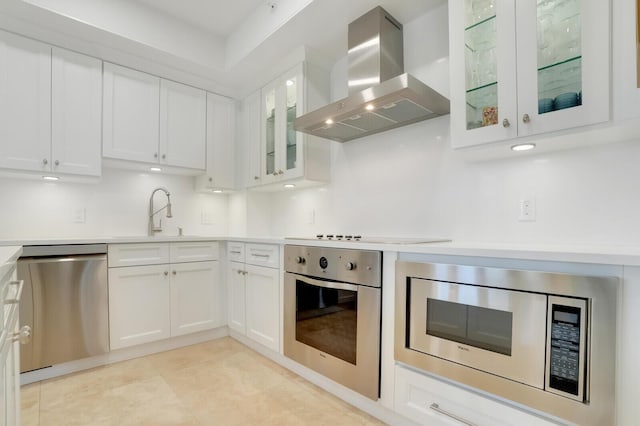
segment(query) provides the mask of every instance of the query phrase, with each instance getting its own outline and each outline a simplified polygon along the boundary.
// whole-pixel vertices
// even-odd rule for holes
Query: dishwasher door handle
[[[27,263],[50,263],[73,262],[78,262],[96,260],[107,260],[107,254],[89,254],[87,255],[69,255],[54,257],[39,257],[21,258],[20,261]]]

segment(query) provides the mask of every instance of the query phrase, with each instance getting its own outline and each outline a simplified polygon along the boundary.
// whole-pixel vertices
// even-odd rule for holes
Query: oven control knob
[[[349,270],[355,270],[356,268],[356,263],[352,262],[347,262],[345,266],[346,269]]]
[[[302,256],[298,256],[295,258],[295,262],[298,264],[305,264],[305,258],[301,257]]]
[[[326,269],[328,265],[328,261],[326,257],[325,258],[324,256],[319,259],[319,264],[322,269]]]

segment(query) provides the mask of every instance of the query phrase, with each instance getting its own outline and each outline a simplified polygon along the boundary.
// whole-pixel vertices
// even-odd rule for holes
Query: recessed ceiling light
[[[52,181],[57,181],[61,178],[54,176],[42,176],[43,180]]]
[[[295,184],[284,184],[283,186],[286,188],[294,188],[295,186]]]
[[[329,118],[330,119],[328,119],[324,122],[329,125],[334,123],[334,121],[333,120]]]
[[[536,145],[532,143],[522,143],[524,144],[519,144],[511,146],[511,149],[514,151],[525,151],[530,150],[536,147]]]
[[[211,191],[214,193],[221,193],[224,191],[220,189],[215,189]]]
[[[161,172],[162,170],[161,168],[157,167],[150,167],[150,169],[148,170],[155,172]]]
[[[294,81],[292,80],[287,80],[286,83],[287,86],[292,86],[294,85]]]
[[[373,104],[370,104],[366,105],[365,109],[369,111],[371,111],[375,109],[374,105]]]

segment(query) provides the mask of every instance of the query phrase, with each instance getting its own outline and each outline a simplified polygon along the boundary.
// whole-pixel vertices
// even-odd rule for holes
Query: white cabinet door
[[[206,92],[200,89],[163,79],[160,85],[160,118],[159,149],[161,162],[167,165],[205,170],[206,141]]]
[[[25,170],[42,171],[50,171],[51,121],[51,49],[48,45],[8,33],[0,31],[0,167]]]
[[[219,267],[217,261],[205,262],[179,263],[170,265],[171,271],[171,336],[177,336],[209,329],[224,325],[224,316],[220,309],[224,307],[221,301],[223,296],[219,278]]]
[[[151,163],[159,162],[158,158],[160,91],[160,78],[151,75],[109,63],[104,62],[103,94],[103,157]]]
[[[52,139],[51,152],[52,171],[57,172],[84,175],[101,176],[102,103],[102,62],[97,59],[54,47],[52,58]]]
[[[280,270],[276,269],[251,265],[246,265],[245,270],[247,271],[246,280],[246,335],[261,344],[275,351],[279,351],[280,339],[279,314],[280,310],[279,295]]]
[[[242,101],[238,132],[240,144],[242,151],[241,155],[237,155],[238,181],[242,183],[244,187],[251,187],[262,183],[261,158],[261,92],[257,91],[250,95]]]
[[[246,334],[245,305],[245,264],[237,262],[228,262],[226,275],[227,283],[228,306],[227,317],[228,327],[242,334]]]
[[[169,265],[152,265],[150,266],[138,266],[109,269],[109,312],[110,346],[112,350],[154,341],[170,337],[171,326],[170,319],[170,288]]]
[[[235,189],[235,169],[234,165],[235,157],[235,103],[232,99],[210,93],[207,93],[206,158],[206,173],[197,178],[197,190],[214,190]]]
[[[169,255],[171,263],[196,262],[200,262],[218,260],[219,254],[219,242],[195,242],[174,243],[170,243]]]

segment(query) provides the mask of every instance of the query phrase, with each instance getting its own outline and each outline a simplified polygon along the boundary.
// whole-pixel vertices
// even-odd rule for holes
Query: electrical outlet
[[[82,207],[78,207],[80,208],[75,208],[73,211],[73,222],[76,223],[85,223],[86,221],[86,208]]]
[[[315,223],[315,209],[309,209],[307,212],[307,216],[306,221],[308,225],[314,225]]]
[[[201,223],[204,225],[210,225],[214,224],[214,220],[212,212],[211,212],[207,210],[202,210],[201,215]]]
[[[535,197],[531,196],[527,196],[520,199],[518,221],[536,221],[536,206]]]

